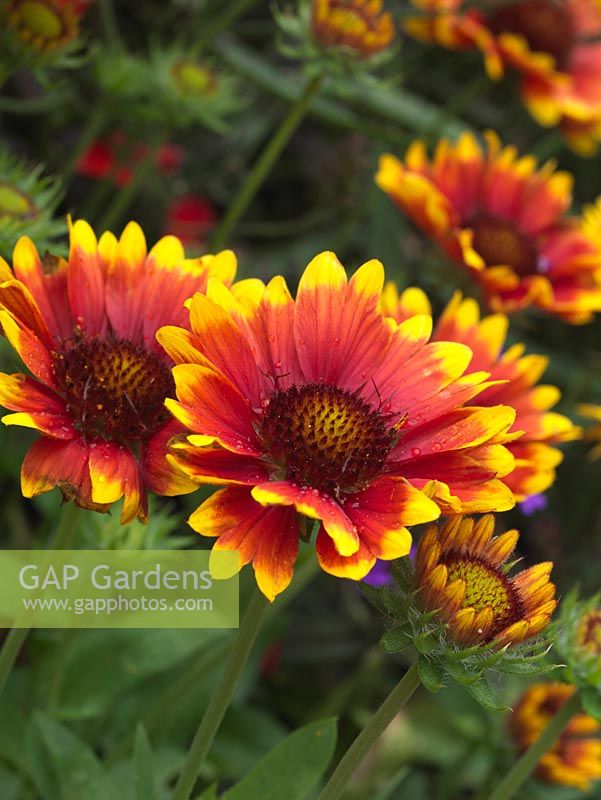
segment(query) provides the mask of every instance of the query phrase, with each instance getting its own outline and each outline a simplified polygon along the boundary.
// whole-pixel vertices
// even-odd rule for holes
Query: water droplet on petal
[[[420,456],[422,452],[421,449],[422,448],[415,447],[413,448],[411,448],[411,452],[412,456],[416,457]]]

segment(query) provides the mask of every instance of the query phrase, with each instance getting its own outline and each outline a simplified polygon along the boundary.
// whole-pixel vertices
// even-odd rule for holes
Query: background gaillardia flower
[[[601,725],[587,713],[577,713],[572,718],[554,745],[541,759],[536,771],[537,777],[550,784],[574,787],[588,792],[595,781],[601,779]],[[577,687],[566,683],[550,682],[532,684],[521,696],[509,720],[510,729],[519,751],[525,751],[534,743],[556,713],[573,694]]]
[[[79,220],[72,227],[68,262],[48,255],[41,260],[30,238],[22,236],[14,250],[13,269],[0,260],[0,319],[4,332],[31,374],[0,374],[0,402],[13,413],[3,418],[4,424],[36,428],[42,435],[26,454],[22,468],[22,491],[28,498],[58,486],[66,498],[85,508],[103,511],[124,495],[122,522],[147,516],[146,490],[168,495],[191,491],[195,487],[167,464],[164,455],[167,441],[182,430],[164,409],[164,400],[175,393],[170,360],[155,341],[156,329],[168,322],[186,325],[185,299],[197,291],[203,291],[211,274],[231,282],[235,272],[235,258],[231,251],[186,261],[181,243],[173,236],[164,237],[147,254],[145,238],[137,223],[129,223],[118,242],[111,233],[104,233],[98,242],[88,223]]]
[[[515,69],[522,74],[521,92],[525,105],[536,120],[543,126],[560,125],[571,146],[582,155],[590,155],[596,150],[601,136],[601,6],[597,0],[522,0],[473,5],[459,0],[412,0],[424,13],[408,20],[405,26],[408,32],[422,41],[432,41],[451,49],[479,49],[483,53],[488,74],[494,80],[503,77],[506,66]]]
[[[487,514],[476,522],[472,518],[454,517],[440,527],[435,524],[428,527],[418,546],[415,565],[419,598],[425,609],[435,611],[447,625],[450,638],[460,646],[490,643],[497,647],[518,644],[538,634],[546,628],[556,607],[555,587],[549,578],[552,567],[550,562],[540,563],[513,576],[509,575],[506,563],[516,546],[519,536],[518,531],[510,530],[494,538],[494,517]]]
[[[388,48],[395,38],[395,28],[392,15],[384,10],[383,0],[313,0],[311,11],[311,25],[314,38],[322,47],[342,47],[360,59],[370,57]]]
[[[410,147],[403,162],[391,155],[382,155],[376,181],[403,212],[437,243],[444,253],[463,266],[480,285],[492,309],[511,312],[533,305],[570,323],[586,323],[601,306],[601,288],[599,270],[601,251],[598,240],[580,220],[566,215],[571,202],[571,176],[548,163],[537,169],[536,160],[530,156],[519,157],[514,147],[502,148],[496,134],[487,132],[487,147],[484,151],[470,133],[463,134],[455,145],[440,139],[433,158],[429,159],[423,142],[415,141]]]
[[[478,395],[478,404],[483,405],[507,404],[516,410],[514,430],[523,432],[520,437],[507,445],[515,459],[515,468],[504,480],[520,502],[549,488],[555,480],[555,469],[562,459],[562,452],[552,445],[577,439],[582,431],[565,416],[549,410],[558,402],[561,393],[556,386],[537,384],[548,364],[548,357],[535,354],[524,355],[524,345],[516,344],[504,351],[509,323],[508,317],[500,313],[481,318],[477,301],[463,298],[457,292],[442,313],[434,329],[433,340],[454,341],[468,345],[474,354],[469,368],[474,371],[481,370],[489,373],[489,387]],[[411,287],[400,294],[394,284],[388,283],[382,297],[383,311],[399,322],[417,313],[431,313],[430,303],[425,293],[417,287]]]
[[[0,14],[5,37],[11,37],[12,49],[18,44],[22,56],[27,49],[40,56],[63,51],[73,44],[79,35],[79,23],[89,4],[86,0],[7,0],[4,10]]]
[[[189,521],[194,529],[207,536],[217,536],[216,549],[238,549],[241,565],[252,561],[260,589],[271,599],[289,584],[298,548],[297,512],[320,522],[316,546],[322,569],[336,576],[361,579],[379,559],[391,560],[409,553],[411,538],[405,527],[437,518],[440,510],[428,495],[442,496],[441,503],[484,510],[512,508],[515,499],[499,478],[512,470],[513,460],[503,445],[516,413],[504,405],[489,409],[460,407],[477,394],[485,375],[463,376],[472,354],[464,345],[430,341],[431,318],[420,314],[397,325],[378,309],[384,278],[382,264],[370,260],[350,280],[333,253],[317,255],[303,273],[294,301],[282,277],[274,277],[265,288],[258,282],[242,304],[218,281],[209,281],[207,295],[196,294],[190,303],[191,332],[170,326],[159,331],[159,340],[178,365],[173,369],[178,401],[167,401],[170,410],[191,432],[188,443],[180,443],[171,458],[195,481],[230,485],[201,504]]]

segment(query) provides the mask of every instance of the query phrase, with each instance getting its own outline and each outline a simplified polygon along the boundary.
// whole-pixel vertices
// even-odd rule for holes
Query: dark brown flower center
[[[493,623],[486,640],[491,640],[506,627],[522,618],[522,609],[517,591],[505,574],[479,559],[450,551],[441,561],[447,568],[449,583],[461,578],[465,583],[466,589],[462,608],[472,607],[477,613],[489,606],[493,613]]]
[[[174,382],[168,366],[155,354],[140,345],[117,339],[112,340],[90,339],[77,342],[67,350],[55,356],[55,372],[63,390],[68,410],[76,420],[76,426],[85,434],[121,441],[145,439],[152,435],[169,417],[164,407],[165,397],[174,396]]]
[[[527,41],[531,51],[548,53],[554,57],[558,68],[565,66],[575,39],[575,32],[572,18],[563,0],[526,0],[526,2],[512,2],[499,8],[490,15],[489,20],[492,30],[496,33],[508,32],[522,35]]]
[[[482,258],[488,266],[510,266],[520,275],[528,275],[537,272],[537,251],[531,239],[520,232],[513,223],[502,219],[483,215],[476,218],[471,225],[474,234],[473,239],[473,248]]]
[[[355,491],[365,487],[382,471],[388,454],[398,440],[398,434],[389,417],[371,407],[356,394],[328,384],[309,384],[274,392],[264,412],[260,432],[274,467],[278,479],[284,478],[300,485],[314,488],[334,496]]]

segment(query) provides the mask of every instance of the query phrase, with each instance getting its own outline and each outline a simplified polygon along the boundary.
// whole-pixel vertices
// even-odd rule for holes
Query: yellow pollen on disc
[[[20,19],[22,26],[30,31],[33,35],[42,37],[43,39],[48,40],[59,38],[63,31],[63,21],[56,9],[51,8],[44,3],[40,2],[32,2],[27,0],[18,5],[16,10]]]
[[[210,95],[216,90],[216,79],[214,73],[209,69],[197,61],[183,59],[175,64],[172,69],[172,75],[179,88],[184,94],[195,95]]]
[[[508,582],[504,575],[492,569],[482,562],[472,559],[458,557],[445,562],[448,570],[448,582],[451,583],[458,579],[462,579],[466,586],[463,608],[473,608],[477,613],[490,606],[494,616],[494,627],[498,630],[506,624],[515,611],[516,604],[514,595]]]

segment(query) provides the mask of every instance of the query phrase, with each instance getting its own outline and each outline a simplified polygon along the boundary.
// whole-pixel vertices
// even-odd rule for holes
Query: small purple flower
[[[374,566],[370,571],[363,579],[363,581],[373,587],[377,588],[388,585],[392,582],[391,563],[387,561],[378,560]]]
[[[548,500],[545,494],[540,493],[538,494],[534,494],[526,498],[525,500],[518,504],[521,512],[527,516],[531,516],[537,512],[545,509],[548,504]]]

